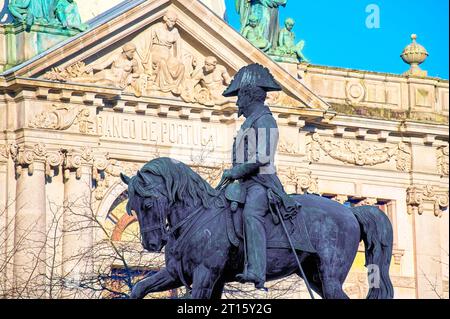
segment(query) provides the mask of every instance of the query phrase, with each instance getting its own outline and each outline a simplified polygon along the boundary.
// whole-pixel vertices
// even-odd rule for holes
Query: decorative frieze
[[[437,149],[437,167],[438,173],[442,176],[449,176],[449,145],[445,146],[442,146]]]
[[[434,204],[434,215],[437,217],[441,217],[444,209],[448,208],[449,202],[449,196],[448,191],[440,190],[436,187],[429,185],[424,186],[412,186],[407,189],[407,196],[408,214],[414,214],[416,213],[420,215],[424,214],[424,203],[427,202]]]
[[[88,108],[80,106],[75,106],[71,107],[66,105],[52,105],[49,109],[42,112],[29,122],[29,127],[34,128],[56,130],[60,130],[62,131],[67,130],[74,125],[78,125],[78,131],[84,134],[88,134],[94,132],[94,120],[92,119],[91,112]]]
[[[330,137],[321,137],[318,133],[312,134],[312,140],[309,146],[310,159],[314,162],[320,161],[323,153],[334,159],[344,163],[360,166],[374,166],[389,162],[395,158],[397,171],[408,172],[411,170],[411,152],[409,146],[401,141],[397,146],[387,147],[381,147],[375,144],[361,141],[349,140],[336,140]]]

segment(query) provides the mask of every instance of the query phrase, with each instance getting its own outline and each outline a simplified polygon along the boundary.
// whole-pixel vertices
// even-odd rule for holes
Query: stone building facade
[[[123,259],[111,258],[109,265],[100,260],[99,242],[115,243],[114,249],[140,244],[126,241],[136,230],[136,221],[123,212],[125,186],[119,180],[120,171],[132,175],[146,162],[158,156],[168,156],[189,164],[216,184],[223,169],[229,165],[233,136],[243,119],[237,119],[235,101],[224,99],[220,94],[234,74],[243,66],[255,62],[267,66],[283,88],[283,92],[270,94],[268,103],[279,124],[281,137],[277,162],[278,174],[289,193],[313,192],[350,205],[376,204],[387,213],[394,225],[394,247],[391,274],[397,298],[448,298],[448,260],[449,238],[448,200],[449,149],[448,140],[449,81],[437,78],[388,74],[302,64],[276,63],[254,47],[207,7],[194,0],[137,0],[110,10],[95,21],[89,30],[71,37],[41,54],[0,74],[0,284],[6,296],[25,297],[72,297],[75,291],[65,286],[58,295],[52,294],[53,280],[78,283],[84,275],[124,264],[141,269],[145,263],[149,269],[157,269],[162,261],[159,255],[122,251]],[[351,298],[364,298],[368,284],[362,245],[345,288]],[[285,297],[307,297],[304,288]]]

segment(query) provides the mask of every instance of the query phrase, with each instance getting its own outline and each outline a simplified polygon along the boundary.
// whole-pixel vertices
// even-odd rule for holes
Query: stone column
[[[14,295],[18,298],[40,298],[45,297],[45,288],[44,281],[46,269],[45,263],[46,229],[46,195],[45,191],[46,161],[47,152],[44,144],[40,143],[32,147],[12,145],[11,152],[16,168],[16,211],[15,220],[14,247],[15,251],[14,256]]]
[[[7,145],[0,145],[0,211],[0,257],[6,256],[7,250],[7,217],[8,195],[7,167],[9,156],[9,151]],[[6,291],[7,268],[5,267],[0,273],[0,299],[6,297],[2,295],[2,291]],[[7,265],[0,263],[0,268]]]
[[[92,254],[93,242],[93,233],[92,189],[93,154],[90,148],[85,147],[80,150],[71,150],[66,153],[64,164],[64,204],[63,257],[63,275],[68,288],[65,293],[66,297],[74,296],[77,293],[80,281],[93,273],[93,258]]]
[[[412,186],[407,191],[407,195],[408,213],[413,215],[415,240],[414,244],[415,248],[416,284],[416,297],[422,299],[422,298],[431,299],[440,298],[443,294],[442,277],[441,253],[442,247],[440,247],[441,240],[440,235],[440,226],[443,209],[447,209],[449,204],[448,197],[448,193],[431,186]]]

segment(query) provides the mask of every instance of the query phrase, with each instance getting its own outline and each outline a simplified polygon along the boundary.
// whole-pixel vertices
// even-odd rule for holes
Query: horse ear
[[[151,179],[147,176],[144,174],[142,174],[139,170],[137,173],[137,176],[141,178],[144,181],[145,185],[151,185],[152,183]]]
[[[129,184],[131,180],[131,178],[121,173],[120,172],[120,177],[123,183],[125,183],[126,185],[130,185]]]

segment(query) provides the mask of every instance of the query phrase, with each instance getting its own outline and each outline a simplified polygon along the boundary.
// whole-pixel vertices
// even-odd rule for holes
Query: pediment
[[[283,92],[274,93],[269,96],[269,103],[275,106],[305,108],[326,111],[330,106],[303,84],[251,44],[237,32],[200,2],[195,0],[156,0],[152,1],[140,1],[101,24],[71,39],[35,58],[5,73],[7,78],[18,77],[41,79],[50,81],[82,84],[91,86],[119,88],[125,94],[133,94],[137,96],[161,96],[178,99],[191,103],[197,103],[212,107],[229,103],[221,95],[231,77],[242,67],[251,63],[259,63],[268,68],[283,88]],[[169,12],[175,13],[177,17],[176,25],[171,31],[167,30],[163,17]],[[206,60],[218,62],[211,74],[204,71]],[[131,51],[132,59],[126,56],[125,50]]]

